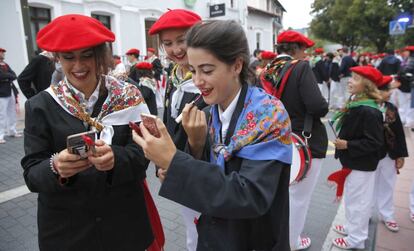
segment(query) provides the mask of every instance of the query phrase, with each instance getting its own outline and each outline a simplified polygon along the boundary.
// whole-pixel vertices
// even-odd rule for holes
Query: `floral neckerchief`
[[[291,58],[290,56],[283,56],[273,60],[272,62],[268,64],[262,72],[260,77],[262,85],[266,92],[272,95],[277,97],[282,95],[276,95],[276,94],[280,88],[285,88],[282,85],[282,80],[286,75],[290,73],[289,69],[293,69],[293,67],[300,61]]]
[[[278,160],[290,165],[292,156],[290,119],[281,101],[267,94],[261,89],[254,87],[248,87],[242,111],[237,121],[234,133],[228,145],[224,145],[221,141],[221,124],[216,104],[211,109],[211,115],[209,123],[209,131],[210,139],[213,144],[210,157],[210,162],[218,164],[223,171],[225,162],[229,160],[234,156],[254,160]]]
[[[70,86],[66,78],[55,85],[51,85],[52,90],[59,100],[61,105],[75,117],[85,122],[89,125],[96,128],[98,131],[102,131],[104,127],[101,121],[104,117],[114,112],[122,110],[143,103],[143,99],[137,88],[132,85],[119,81],[112,77],[108,76],[103,76],[102,78],[105,82],[105,86],[108,91],[108,95],[104,103],[100,112],[96,118],[92,118],[85,110],[85,109],[80,102],[80,97],[78,97]]]
[[[170,79],[171,83],[167,86],[165,102],[165,109],[171,109],[171,117],[175,119],[178,117],[179,112],[182,100],[184,93],[193,93],[197,94],[201,92],[194,84],[192,80],[192,74],[189,70],[185,75],[183,79],[178,72],[179,66],[177,64],[172,68],[172,73]],[[176,90],[174,92],[173,89],[175,86]]]
[[[189,71],[186,73],[184,77],[181,76],[178,71],[179,69],[179,65],[177,64],[173,67],[172,71],[171,78],[172,83],[174,87],[179,88],[183,83],[192,78],[192,73]]]
[[[347,103],[345,108],[335,113],[332,119],[328,122],[332,124],[332,125],[336,123],[336,125],[335,129],[338,131],[341,129],[345,115],[349,112],[350,109],[361,106],[368,106],[378,110],[382,112],[384,112],[384,110],[380,108],[376,101],[367,97],[363,95],[361,96],[357,96],[356,99]]]

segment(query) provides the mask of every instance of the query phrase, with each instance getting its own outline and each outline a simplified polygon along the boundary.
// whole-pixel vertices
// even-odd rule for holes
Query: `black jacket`
[[[17,79],[21,90],[26,97],[28,99],[40,92],[46,89],[50,86],[51,82],[51,78],[53,73],[55,69],[54,62],[45,56],[41,55],[36,55],[19,75]]]
[[[282,95],[281,100],[289,114],[292,125],[292,131],[299,135],[302,135],[305,120],[305,116],[308,112],[313,117],[312,136],[309,141],[312,157],[317,158],[325,158],[328,145],[328,141],[326,129],[320,119],[328,113],[328,105],[326,101],[322,96],[317,84],[313,73],[308,63],[304,61],[300,61],[292,71]]]
[[[350,109],[344,118],[343,124],[338,136],[341,139],[348,140],[348,149],[342,150],[336,150],[335,157],[340,159],[341,164],[345,167],[355,170],[366,171],[372,171],[376,170],[379,160],[382,158],[381,149],[384,143],[384,137],[383,116],[381,112],[374,108],[366,106],[360,106]]]
[[[159,58],[157,58],[152,61],[154,76],[154,77],[156,80],[161,81],[161,76],[163,69],[163,67]]]
[[[16,78],[16,74],[15,73],[10,67],[8,64],[3,64],[5,65],[0,65],[0,97],[7,97],[11,96],[13,82]]]
[[[289,182],[290,170],[289,165],[275,160],[260,161],[244,159],[235,157],[225,163],[225,173],[217,165],[204,161],[196,160],[184,152],[177,151],[170,165],[167,176],[160,189],[160,195],[202,213],[197,223],[198,239],[197,251],[239,251],[262,250],[286,251],[290,250],[289,243]],[[242,92],[231,120],[225,143],[228,144],[236,123],[244,105],[244,97]],[[204,159],[209,161],[210,144],[207,144]]]
[[[401,83],[401,84],[399,88],[402,92],[409,93],[411,92],[411,88],[414,88],[414,57],[410,57],[406,65],[401,68],[399,73],[398,74],[398,79]]]
[[[156,101],[156,97],[154,92],[148,87],[140,85],[139,87],[138,87],[141,93],[144,98],[145,102],[147,105],[151,114],[153,115],[157,115],[158,114]]]
[[[139,76],[138,72],[135,66],[136,66],[136,63],[134,64],[130,67],[130,71],[128,77],[137,83],[139,83],[139,80],[141,76]]]
[[[350,55],[347,55],[342,58],[339,71],[343,78],[344,77],[350,77],[351,75],[351,73],[350,68],[356,66],[357,66],[357,64]]]
[[[70,251],[87,250],[138,250],[143,251],[152,243],[153,237],[144,200],[143,190],[140,184],[144,178],[146,169],[149,161],[145,159],[143,152],[132,140],[129,125],[114,126],[114,135],[111,147],[115,157],[115,165],[113,169],[104,173],[92,167],[70,178],[68,185],[60,185],[51,170],[49,160],[51,155],[66,148],[66,138],[70,135],[86,131],[83,122],[64,111],[49,94],[43,91],[26,102],[26,111],[24,137],[25,155],[21,162],[23,168],[26,184],[31,191],[39,194],[38,199],[38,234],[40,250],[66,250]],[[105,98],[101,96],[94,107],[95,116],[100,110]]]
[[[382,148],[382,159],[388,154],[390,158],[394,160],[401,157],[408,157],[408,153],[407,148],[403,126],[399,115],[398,110],[393,104],[389,102],[385,102],[386,113],[385,124],[384,122],[385,143]]]
[[[339,67],[338,63],[331,61],[326,61],[324,66],[328,68],[328,74],[331,80],[336,81],[334,82],[338,82],[340,81],[339,74]]]
[[[387,55],[381,62],[379,66],[378,65],[378,70],[384,75],[393,75],[398,73],[400,68],[401,62],[400,60],[393,55]]]
[[[324,82],[328,82],[329,78],[329,73],[325,66],[325,60],[322,60],[322,59],[318,61],[312,69],[314,73],[316,80],[318,84],[322,84]]]

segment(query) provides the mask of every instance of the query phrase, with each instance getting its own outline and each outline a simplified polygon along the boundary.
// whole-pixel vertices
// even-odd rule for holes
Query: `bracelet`
[[[57,170],[54,165],[54,160],[58,155],[58,153],[55,153],[51,155],[50,160],[50,166],[51,170],[55,175],[59,176],[59,174]]]

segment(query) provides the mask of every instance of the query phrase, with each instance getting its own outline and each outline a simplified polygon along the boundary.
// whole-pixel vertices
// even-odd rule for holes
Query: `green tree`
[[[362,45],[367,46],[372,46],[376,48],[378,52],[384,51],[388,42],[393,40],[389,34],[389,22],[395,18],[400,12],[412,12],[414,0],[315,0],[312,6],[312,14],[315,16],[311,23],[311,32],[317,37],[349,46],[353,50],[358,46]],[[410,41],[411,39],[408,35],[406,40]]]
[[[312,13],[315,17],[311,22],[311,26],[310,26],[312,34],[322,39],[328,40],[349,46],[352,50],[360,44],[361,40],[358,32],[353,29],[351,25],[343,25],[350,22],[350,17],[348,14],[350,2],[351,4],[353,0],[315,0],[312,6]],[[353,24],[356,22],[351,20]]]

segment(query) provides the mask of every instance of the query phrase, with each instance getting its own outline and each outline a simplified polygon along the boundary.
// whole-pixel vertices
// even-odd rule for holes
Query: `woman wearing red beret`
[[[166,173],[159,194],[164,197],[201,212],[201,216],[197,220],[198,242],[197,251],[268,251],[272,250],[289,251],[289,173],[292,153],[289,116],[280,100],[249,84],[250,79],[248,42],[242,26],[233,20],[214,20],[196,24],[187,32],[186,39],[189,62],[195,85],[200,89],[204,101],[211,106],[209,119],[205,120],[205,113],[192,104],[186,104],[183,113],[183,126],[188,134],[189,149],[188,153],[179,150],[175,146],[163,123],[158,118],[157,125],[161,134],[160,138],[155,138],[141,125],[142,137],[133,133],[134,140],[143,147],[145,154]]]
[[[98,21],[90,17],[72,14],[56,18],[38,33],[37,42],[40,48],[53,52],[60,61],[64,75],[64,79],[28,100],[25,107],[26,111],[24,137],[25,155],[21,162],[27,187],[33,192],[38,193],[38,237],[40,250],[146,250],[154,238],[151,228],[144,198],[144,191],[141,185],[149,162],[144,156],[143,152],[131,139],[131,131],[128,125],[129,121],[140,122],[140,112],[149,112],[139,91],[136,87],[106,75],[110,65],[111,58],[108,43],[115,40],[115,35]],[[92,135],[85,139],[79,137],[80,151],[85,152],[83,145],[90,144],[90,150],[84,155],[69,152],[67,146],[68,136],[92,130],[96,132],[95,143]]]
[[[382,156],[381,150],[384,145],[384,137],[383,116],[379,104],[382,103],[382,98],[375,84],[382,82],[382,75],[378,70],[373,67],[367,66],[359,66],[350,68],[352,75],[348,85],[348,89],[351,94],[351,99],[346,105],[345,109],[335,114],[332,121],[336,123],[336,127],[339,131],[338,137],[334,143],[336,148],[335,157],[340,159],[343,169],[329,176],[328,180],[336,182],[339,188],[337,192],[338,200],[342,195],[344,190],[345,214],[346,221],[344,225],[335,225],[333,230],[345,236],[342,238],[334,238],[333,244],[342,249],[364,249],[365,241],[368,237],[368,228],[374,195],[375,175],[375,171]]]
[[[199,89],[195,87],[192,79],[192,75],[189,70],[187,52],[187,47],[185,41],[185,36],[188,29],[196,23],[201,22],[201,17],[195,13],[187,10],[179,9],[174,9],[166,12],[156,21],[149,31],[150,35],[158,34],[161,44],[167,55],[175,64],[172,70],[170,79],[168,81],[165,96],[163,120],[178,149],[183,150],[187,143],[187,135],[180,123],[177,123],[176,119],[180,115],[185,104],[195,100],[200,94]],[[183,206],[182,213],[186,227],[187,249],[190,251],[195,251],[197,244],[197,233],[194,222],[195,218],[199,218],[199,213]]]

